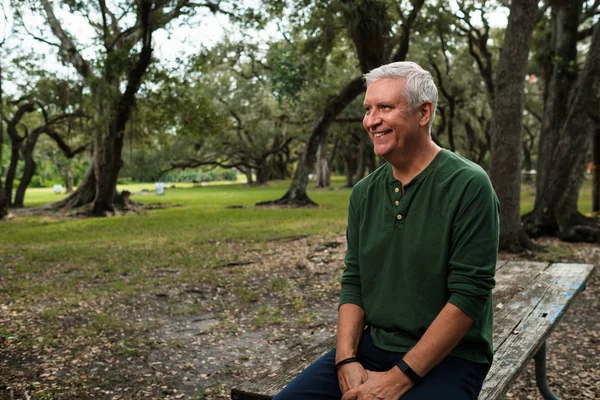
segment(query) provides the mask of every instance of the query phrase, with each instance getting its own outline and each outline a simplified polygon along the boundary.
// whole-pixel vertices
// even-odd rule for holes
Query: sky
[[[198,53],[202,47],[211,47],[218,43],[225,34],[236,35],[237,31],[229,32],[231,25],[227,17],[223,15],[213,15],[206,11],[201,11],[197,16],[191,19],[189,24],[172,27],[169,31],[163,29],[156,32],[153,36],[154,54],[166,65],[176,65],[190,56]],[[44,68],[56,72],[59,76],[68,77],[72,76],[76,73],[73,67],[61,64],[57,56],[56,49],[51,46],[29,37],[22,42],[17,42],[14,35],[7,39],[4,51],[6,55],[8,48],[13,55],[17,53],[24,55],[31,52],[45,56]],[[94,32],[83,16],[70,14],[64,10],[54,10],[65,28],[81,43],[80,50],[84,58],[91,59],[95,51],[89,39],[94,36]],[[55,40],[46,23],[41,17],[29,14],[24,16],[26,27],[31,33],[55,42]],[[13,17],[8,6],[9,0],[0,0],[0,43],[13,24]],[[507,9],[501,9],[490,16],[490,22],[492,26],[505,26],[507,19]],[[256,34],[265,40],[280,35],[273,24],[264,31]],[[9,82],[5,82],[4,89],[7,93],[15,93],[17,87]],[[257,5],[261,0],[247,0],[247,4]]]

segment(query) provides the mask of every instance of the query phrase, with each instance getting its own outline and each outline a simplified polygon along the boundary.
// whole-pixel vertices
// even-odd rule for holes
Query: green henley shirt
[[[443,148],[424,170],[402,189],[402,183],[393,177],[391,164],[385,164],[355,185],[351,193],[347,233],[347,248],[339,304],[354,303],[365,311],[366,324],[370,326],[373,343],[380,348],[391,351],[406,352],[416,344],[445,305],[452,303],[474,319],[474,324],[450,355],[485,364],[491,365],[493,354],[493,321],[492,294],[499,239],[499,203],[488,176],[482,168],[468,160]]]

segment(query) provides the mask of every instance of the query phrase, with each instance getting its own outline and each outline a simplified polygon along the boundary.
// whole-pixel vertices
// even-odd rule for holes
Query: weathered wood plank
[[[502,398],[515,378],[517,374],[533,356],[551,332],[567,309],[576,294],[582,290],[594,267],[593,265],[571,264],[553,264],[544,271],[534,283],[544,286],[549,275],[551,279],[550,284],[546,286],[541,298],[537,304],[519,324],[513,332],[505,341],[495,348],[493,363],[481,393],[479,399],[494,400]]]
[[[496,284],[493,291],[494,305],[496,307],[500,304],[505,304],[513,298],[516,294],[521,292],[523,288],[530,284],[543,270],[549,266],[549,263],[537,262],[524,262],[510,261],[503,265],[502,269],[496,271]],[[503,308],[495,308],[495,310],[499,310]]]
[[[495,349],[503,343],[518,325],[533,309],[541,300],[543,294],[554,279],[553,275],[544,271],[550,264],[530,262],[524,263],[510,262],[497,279],[497,285],[493,292],[495,303],[493,340]]]
[[[504,394],[517,373],[534,354],[568,306],[573,297],[583,286],[593,267],[589,265],[575,264],[552,264],[533,262],[498,262],[496,276],[497,284],[494,290],[495,318],[494,340],[495,346],[495,360],[479,399],[496,400]],[[322,355],[335,346],[335,336],[284,362],[277,370],[243,383],[232,390],[232,399],[237,400],[270,399],[275,395],[300,372]]]
[[[496,272],[497,272],[502,268],[508,263],[508,261],[502,260],[497,260],[496,268]]]

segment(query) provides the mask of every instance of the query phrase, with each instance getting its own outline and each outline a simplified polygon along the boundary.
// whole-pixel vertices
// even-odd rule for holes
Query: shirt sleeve
[[[350,199],[348,214],[348,224],[346,232],[347,249],[344,261],[345,267],[341,280],[341,288],[339,306],[346,303],[350,303],[355,304],[364,309],[362,299],[359,260],[359,226],[360,224],[358,212],[355,207],[357,194],[354,188]]]
[[[499,231],[499,203],[487,174],[483,171],[478,171],[467,183],[461,197],[452,230],[452,248],[449,268],[448,285],[450,297],[448,302],[456,306],[476,321],[481,318],[491,298],[491,293],[495,283],[494,277],[498,251]]]

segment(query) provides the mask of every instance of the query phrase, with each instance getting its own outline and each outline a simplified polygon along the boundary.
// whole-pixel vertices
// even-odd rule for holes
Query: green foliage
[[[275,43],[269,50],[267,57],[268,62],[271,68],[268,78],[273,86],[274,94],[280,102],[285,98],[290,98],[293,102],[298,101],[299,93],[307,87],[309,83],[309,76],[308,65],[299,61],[299,56],[296,49],[291,45],[287,43]]]
[[[212,170],[208,171],[196,170],[185,170],[183,171],[173,171],[168,173],[163,176],[162,181],[167,182],[211,182],[224,180],[225,181],[237,181],[237,172],[232,170]]]

